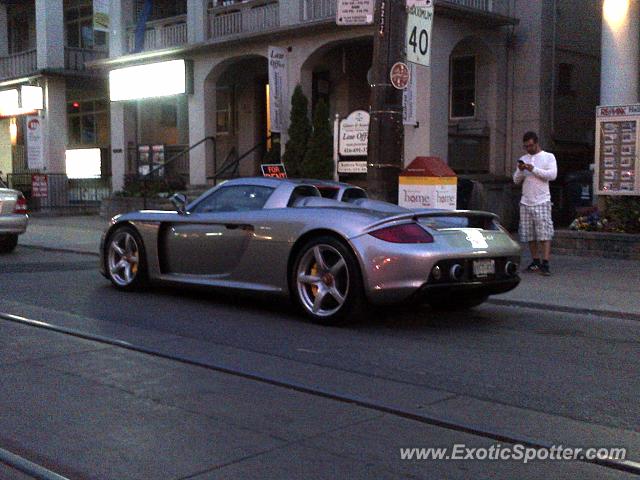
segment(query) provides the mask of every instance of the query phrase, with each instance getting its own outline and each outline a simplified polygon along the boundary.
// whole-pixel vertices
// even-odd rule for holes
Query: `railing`
[[[151,159],[146,161],[142,161],[139,154],[137,146],[129,146],[128,151],[126,170],[126,174],[132,176],[141,177],[152,171],[150,170],[159,167],[156,176],[179,177],[188,180],[190,167],[189,148],[187,145],[164,145],[163,155],[169,160],[158,163],[153,163]],[[143,173],[146,169],[147,173]]]
[[[300,0],[300,22],[308,22],[329,19],[335,17],[337,0]],[[492,13],[498,13],[504,15],[509,15],[509,0],[436,0],[436,4],[448,3]]]
[[[143,50],[146,51],[167,48],[182,45],[188,43],[188,32],[186,15],[181,15],[148,22],[145,27],[144,43]],[[136,45],[136,27],[128,27],[128,47],[130,52],[135,51]]]
[[[234,147],[232,148],[218,171],[216,162],[214,165],[214,175],[207,177],[207,181],[215,185],[216,185],[219,180],[225,180],[239,176],[239,166],[242,160],[257,151],[260,151],[261,157],[263,157],[267,146],[271,136],[269,136],[263,141],[257,144],[245,153],[238,157]]]
[[[335,0],[300,0],[300,22],[307,22],[321,20],[335,17],[337,1]]]
[[[271,0],[260,2],[239,3],[225,6],[210,8],[208,12],[208,40],[216,39],[235,34],[266,31],[279,26],[279,3]]]
[[[95,211],[99,209],[101,200],[110,196],[111,192],[111,177],[101,177],[81,179],[69,179],[65,173],[47,173],[47,197],[34,197],[31,184],[31,173],[13,173],[7,175],[7,182],[10,188],[14,188],[22,191],[27,199],[29,211],[38,211],[64,209],[75,211]]]
[[[108,52],[99,50],[87,49],[71,47],[66,46],[65,49],[65,69],[69,70],[80,71],[86,70],[85,63],[91,61],[108,57]]]
[[[443,2],[444,3],[449,3],[458,5],[487,12],[496,13],[504,15],[509,15],[509,0],[438,0],[437,3]]]
[[[186,170],[187,180],[189,173],[189,163],[188,156],[189,152],[200,145],[210,141],[212,142],[213,157],[214,165],[217,163],[216,156],[216,141],[215,137],[209,136],[192,145],[185,148],[178,152],[162,163],[154,166],[146,173],[141,175],[138,163],[136,174],[139,181],[142,182],[142,189],[144,204],[144,208],[147,208],[147,201],[149,189],[149,182],[155,178],[155,179],[170,175],[172,171],[178,172],[178,166]],[[184,176],[178,173],[178,176],[182,177]],[[136,151],[136,158],[138,157]],[[186,179],[184,183],[186,186]]]
[[[37,50],[35,49],[12,54],[4,57],[0,57],[0,78],[10,78],[28,75],[37,71]]]

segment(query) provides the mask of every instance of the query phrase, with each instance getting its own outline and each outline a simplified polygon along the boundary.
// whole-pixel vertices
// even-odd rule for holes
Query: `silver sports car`
[[[168,282],[256,291],[290,296],[302,311],[317,322],[327,324],[347,321],[362,312],[368,305],[423,301],[439,308],[468,308],[482,303],[490,295],[506,292],[518,286],[519,246],[500,225],[496,216],[488,212],[431,210],[415,211],[356,195],[342,201],[322,197],[314,181],[261,178],[243,178],[229,181],[211,189],[189,205],[180,193],[172,198],[177,211],[140,211],[113,217],[101,241],[101,271],[118,289],[129,290],[150,282]]]
[[[22,193],[16,190],[10,189],[0,179],[0,253],[7,253],[13,251],[18,242],[18,236],[26,231],[28,220],[26,200]]]

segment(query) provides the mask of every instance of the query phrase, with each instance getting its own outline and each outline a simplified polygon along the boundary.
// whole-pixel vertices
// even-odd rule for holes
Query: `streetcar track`
[[[12,314],[0,313],[0,319],[19,324],[55,332],[73,337],[108,345],[179,363],[262,383],[268,385],[352,405],[428,425],[499,442],[541,449],[551,449],[554,445],[544,441],[520,438],[516,436],[474,426],[445,418],[420,414],[368,400],[317,388],[309,387],[296,382],[281,380],[277,378],[187,358],[114,338],[88,333],[76,329],[54,325],[43,321],[31,319]],[[594,465],[613,470],[640,475],[640,463],[628,460],[578,458],[574,461]],[[65,478],[64,477],[37,477],[45,480]],[[1,456],[0,461],[12,466],[14,465]]]

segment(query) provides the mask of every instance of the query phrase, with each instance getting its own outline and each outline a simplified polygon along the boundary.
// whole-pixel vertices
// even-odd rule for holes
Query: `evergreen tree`
[[[282,159],[289,177],[300,177],[302,174],[302,164],[311,132],[311,127],[308,116],[308,100],[304,94],[300,85],[297,85],[292,96],[292,104],[290,116],[290,125],[288,131],[289,138],[286,144],[284,154]]]
[[[333,141],[329,109],[327,104],[321,99],[317,104],[315,109],[313,123],[313,131],[309,140],[308,147],[302,164],[304,177],[323,179],[332,179],[334,171],[333,152]]]

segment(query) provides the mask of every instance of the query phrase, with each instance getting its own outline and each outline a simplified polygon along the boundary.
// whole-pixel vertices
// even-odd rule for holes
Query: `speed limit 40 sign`
[[[408,8],[407,29],[406,35],[407,51],[407,61],[419,64],[426,66],[430,66],[431,39],[434,11],[432,3],[429,7],[419,7],[415,5]]]

